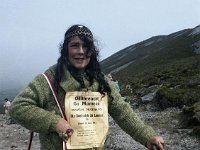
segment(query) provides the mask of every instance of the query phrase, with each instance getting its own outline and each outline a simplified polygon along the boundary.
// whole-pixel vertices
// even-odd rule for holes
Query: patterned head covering
[[[68,39],[74,36],[84,35],[85,36],[90,40],[93,41],[93,35],[91,31],[86,27],[82,25],[73,25],[73,26],[69,28],[65,34],[65,39]]]

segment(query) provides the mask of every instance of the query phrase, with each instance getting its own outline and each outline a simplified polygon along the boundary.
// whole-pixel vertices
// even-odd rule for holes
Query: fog
[[[45,37],[38,36],[39,38],[36,38],[37,36],[31,35],[32,37],[28,37],[29,35],[27,37],[22,35],[14,35],[11,40],[15,40],[15,44],[11,45],[12,44],[9,44],[14,42],[7,41],[7,43],[0,43],[5,46],[0,48],[4,50],[2,51],[1,52],[0,77],[1,81],[0,88],[5,89],[12,87],[12,84],[14,88],[17,85],[22,86],[35,77],[38,73],[42,73],[50,66],[56,63],[59,53],[59,46],[58,46],[60,41],[57,41],[57,45],[52,45],[51,43],[53,39],[49,38],[50,39],[45,39]]]

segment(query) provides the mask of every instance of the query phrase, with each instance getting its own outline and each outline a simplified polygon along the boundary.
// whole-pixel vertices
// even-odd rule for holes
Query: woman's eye
[[[78,47],[78,45],[77,44],[73,44],[69,47]]]

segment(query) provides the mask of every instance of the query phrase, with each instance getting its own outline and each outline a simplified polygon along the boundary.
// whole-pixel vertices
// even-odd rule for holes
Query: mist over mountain
[[[155,36],[136,44],[129,46],[125,48],[105,59],[101,62],[103,70],[106,74],[111,73],[115,74],[121,72],[129,74],[129,75],[134,74],[148,68],[148,69],[154,67],[185,58],[186,58],[200,54],[200,26],[198,26],[192,29],[186,29],[173,33],[169,35],[163,35]]]
[[[19,93],[19,91],[23,89],[28,82],[28,78],[29,79],[31,75],[29,74],[22,76],[21,78],[17,76],[15,77],[16,76],[8,77],[10,76],[5,77],[1,77],[0,84],[0,101],[5,99],[6,98],[11,99],[9,100],[13,100],[15,96]]]
[[[182,59],[187,58],[194,56],[198,56],[200,53],[200,35],[199,37],[200,29],[200,25],[192,29],[187,29],[173,33],[169,35],[163,35],[155,36],[141,42],[134,44],[123,49],[105,59],[101,62],[102,68],[106,74],[111,72],[115,76],[120,80],[121,84],[127,84],[137,73],[141,73],[145,70],[149,70],[153,68],[171,63]],[[13,99],[16,95],[36,74],[32,68],[33,72],[28,73],[26,72],[20,74],[31,74],[31,77],[15,78],[4,77],[0,82],[0,100],[1,100],[7,97]],[[32,65],[33,67],[38,65]]]
[[[118,80],[121,86],[122,95],[128,95],[136,97],[140,101],[144,97],[151,95],[158,101],[157,103],[163,108],[173,107],[177,107],[190,106],[199,101],[200,101],[200,96],[199,92],[200,88],[200,25],[192,29],[186,29],[167,35],[155,36],[136,44],[130,46],[114,54],[101,62],[103,71],[105,74],[112,73],[113,77]],[[131,90],[131,91],[127,89],[127,85]]]
[[[200,96],[199,92],[200,88],[200,26],[197,26],[192,29],[186,29],[167,35],[163,35],[155,36],[136,44],[130,46],[114,54],[101,62],[102,67],[104,74],[112,73],[113,77],[118,80],[121,86],[122,95],[126,96],[128,95],[136,97],[140,101],[144,97],[148,95],[154,95],[154,99],[158,101],[160,107],[164,108],[173,107],[177,107],[190,106],[199,101],[200,101]],[[127,90],[127,86],[129,87]],[[132,89],[131,91],[128,89]]]

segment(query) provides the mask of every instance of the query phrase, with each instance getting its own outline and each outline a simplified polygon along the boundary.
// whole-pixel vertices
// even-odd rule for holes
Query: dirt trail
[[[191,136],[191,129],[180,129],[178,125],[178,121],[175,116],[181,111],[173,107],[164,111],[152,111],[153,109],[149,106],[145,106],[145,111],[140,109],[135,109],[135,111],[143,120],[154,128],[158,134],[162,136],[166,142],[166,150],[200,150],[200,141],[197,137]],[[6,117],[0,114],[0,150],[26,150],[27,148],[29,136],[30,132],[23,127],[17,124],[13,124],[7,125],[6,122]],[[105,146],[105,150],[146,150],[146,148],[142,145],[133,140],[131,137],[121,130],[115,122],[110,117],[110,128],[108,137]],[[38,134],[35,134],[33,139],[32,150],[39,150],[40,145],[39,143]]]

